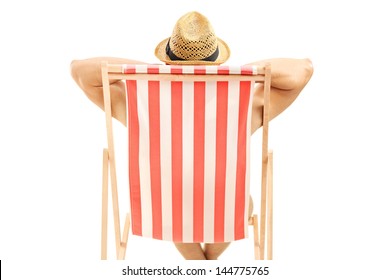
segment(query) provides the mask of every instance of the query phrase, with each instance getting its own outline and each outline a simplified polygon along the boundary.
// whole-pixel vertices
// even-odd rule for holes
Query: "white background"
[[[389,238],[389,146],[388,79],[390,62],[388,32],[389,20],[385,1],[207,1],[203,0],[179,1],[123,1],[119,0],[103,1],[3,1],[0,5],[0,130],[0,256],[5,279],[67,279],[72,276],[78,279],[122,279],[121,268],[129,264],[155,268],[160,266],[191,265],[195,267],[211,267],[203,262],[184,262],[172,244],[130,236],[126,262],[100,262],[101,149],[106,145],[104,114],[88,100],[70,77],[69,65],[72,60],[96,56],[117,56],[158,63],[153,51],[157,43],[169,36],[177,19],[186,12],[196,10],[209,17],[217,34],[229,44],[232,54],[228,64],[235,65],[273,57],[311,58],[314,65],[314,75],[295,103],[271,123],[270,145],[274,151],[275,222],[274,261],[270,263],[274,279],[351,279],[360,276],[373,279],[389,279],[388,265],[390,248]],[[261,265],[252,261],[252,240],[245,240],[233,244],[221,258],[220,265]],[[252,138],[252,191],[256,201],[259,181],[260,131]],[[119,174],[123,198],[127,195],[126,176]],[[114,126],[120,136],[124,130],[117,122]],[[121,208],[127,208],[126,200],[121,198]],[[110,246],[110,259],[115,257]]]

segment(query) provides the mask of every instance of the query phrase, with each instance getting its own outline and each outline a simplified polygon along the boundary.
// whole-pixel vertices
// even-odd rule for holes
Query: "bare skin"
[[[263,66],[267,63],[271,64],[272,75],[271,80],[270,121],[277,116],[293,103],[310,79],[313,72],[312,62],[308,59],[276,58],[249,63],[251,65]],[[103,94],[101,72],[101,62],[106,61],[110,63],[146,64],[143,62],[122,58],[104,57],[97,57],[83,60],[74,60],[71,64],[71,74],[73,78],[78,85],[84,92],[88,98],[100,108],[104,110]],[[200,243],[175,243],[176,247],[185,259],[190,260],[216,260],[226,249],[229,245],[229,243],[204,244],[204,248]],[[113,117],[115,118],[125,126],[127,126],[125,85],[123,81],[119,80],[110,80],[110,84],[112,108]],[[262,84],[258,84],[255,90],[253,101],[252,109],[251,130],[252,134],[263,124],[262,115],[264,100],[264,92]],[[248,215],[251,216],[252,210],[252,201],[251,201]]]

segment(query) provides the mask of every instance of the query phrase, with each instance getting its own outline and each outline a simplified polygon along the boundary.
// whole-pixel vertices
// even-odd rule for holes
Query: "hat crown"
[[[218,41],[213,29],[208,19],[198,12],[190,12],[181,17],[177,22],[170,38],[169,46],[173,53],[178,57],[185,60],[201,60],[210,56],[218,49]]]

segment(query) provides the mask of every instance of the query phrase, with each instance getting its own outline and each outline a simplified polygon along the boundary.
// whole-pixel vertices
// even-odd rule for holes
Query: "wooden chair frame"
[[[174,74],[122,74],[123,64],[109,64],[103,61],[102,66],[102,78],[104,98],[104,107],[106,119],[107,138],[108,148],[103,148],[102,207],[101,244],[101,260],[107,260],[107,240],[108,210],[108,196],[109,180],[111,188],[116,250],[116,257],[121,260],[125,259],[130,226],[130,213],[127,213],[122,234],[121,232],[117,182],[113,133],[110,89],[109,79],[118,79],[125,80],[134,77],[131,79],[152,79],[176,81],[182,81],[189,80],[194,81],[223,80],[227,81],[238,80],[243,80],[242,75],[220,75],[204,74],[200,75]],[[254,255],[256,260],[264,260],[265,256],[265,248],[267,248],[267,259],[272,260],[273,228],[273,152],[268,149],[269,119],[270,94],[271,80],[271,67],[268,63],[264,68],[257,67],[257,75],[249,76],[245,76],[245,80],[249,80],[264,83],[263,133],[262,136],[262,160],[260,210],[260,231],[259,233],[258,216],[254,213],[249,220],[249,225],[253,225],[254,243]],[[267,246],[265,243],[267,238]]]

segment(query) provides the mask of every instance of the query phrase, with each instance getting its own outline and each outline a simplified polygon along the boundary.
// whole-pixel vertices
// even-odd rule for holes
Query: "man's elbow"
[[[299,94],[310,80],[313,73],[313,66],[311,60],[307,58],[303,59],[300,59],[296,66],[295,71],[294,69],[295,74],[290,77],[288,90],[287,88],[286,88],[290,93]]]
[[[292,91],[296,92],[300,92],[306,85],[309,81],[310,80],[313,73],[313,67],[312,63],[310,59],[306,58],[307,59],[302,59],[300,62],[299,68],[297,69],[299,74],[295,75],[295,77],[293,81],[291,81]]]
[[[314,69],[313,66],[312,61],[308,58],[307,58],[303,60],[304,78],[304,85],[306,85],[310,79],[313,74]]]
[[[79,84],[79,79],[80,65],[80,61],[78,60],[73,60],[70,65],[70,70],[72,78]]]

